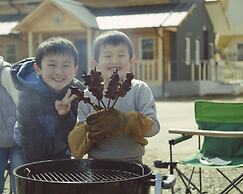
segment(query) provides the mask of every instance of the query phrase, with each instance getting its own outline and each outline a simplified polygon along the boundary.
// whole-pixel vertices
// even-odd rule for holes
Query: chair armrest
[[[189,139],[192,138],[192,135],[186,135],[182,134],[182,135],[169,140],[169,144],[171,145],[175,145],[179,143]]]
[[[212,137],[217,137],[234,138],[243,138],[243,131],[224,131],[208,130],[204,130],[186,129],[168,129],[169,133],[179,134],[192,136],[195,135],[205,136]]]

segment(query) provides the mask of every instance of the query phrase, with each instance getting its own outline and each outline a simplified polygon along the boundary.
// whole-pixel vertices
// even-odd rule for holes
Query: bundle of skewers
[[[99,111],[105,109],[113,108],[115,105],[119,97],[124,97],[126,94],[131,88],[131,82],[134,77],[133,73],[128,72],[123,80],[120,81],[119,73],[118,75],[117,70],[111,75],[108,85],[106,92],[105,90],[104,92],[104,86],[103,82],[104,80],[100,71],[95,69],[92,69],[88,75],[84,71],[84,75],[82,76],[84,80],[84,84],[88,87],[88,89],[97,100],[99,104],[94,104],[89,97],[84,97],[84,92],[79,89],[76,87],[71,86],[70,88],[72,92],[72,93],[76,95],[78,100],[91,105],[96,111]],[[104,96],[109,99],[107,105],[104,104],[103,99],[102,101],[103,97]]]

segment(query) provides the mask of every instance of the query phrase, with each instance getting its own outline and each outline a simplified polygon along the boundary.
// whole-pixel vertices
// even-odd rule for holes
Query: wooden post
[[[92,40],[93,42],[92,37],[92,30],[91,28],[87,28],[87,69],[89,73],[90,71],[92,67],[91,68],[92,54]]]
[[[198,79],[200,82],[201,78],[201,62],[198,66]]]
[[[168,71],[167,69],[168,73],[168,81],[171,81],[171,62],[172,61],[168,62]]]
[[[29,57],[33,57],[33,34],[30,30],[28,33],[28,55]]]
[[[206,76],[207,72],[206,69],[207,71],[206,65],[207,67],[207,63],[205,62],[204,61],[203,68],[203,80],[206,80]]]
[[[38,35],[38,45],[42,43],[43,41],[43,36],[40,32]]]
[[[155,74],[156,72],[157,71],[158,78],[158,82],[162,84],[163,84],[163,78],[164,80],[163,76],[164,72],[162,71],[164,71],[163,56],[163,29],[160,27],[158,30],[158,35],[159,33],[158,40],[158,67],[157,65],[158,69],[158,70],[155,70]]]
[[[195,79],[195,64],[193,63],[191,63],[191,81],[194,81]]]

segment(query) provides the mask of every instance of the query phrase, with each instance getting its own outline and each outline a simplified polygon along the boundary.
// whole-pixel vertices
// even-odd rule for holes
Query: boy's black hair
[[[66,54],[70,55],[74,57],[75,67],[78,63],[78,52],[76,48],[72,42],[64,38],[60,37],[52,37],[41,43],[38,47],[36,53],[36,63],[41,69],[41,63],[44,57],[49,55],[62,54]]]
[[[121,44],[125,44],[128,48],[129,56],[130,60],[132,58],[134,54],[133,52],[133,48],[132,43],[129,37],[124,33],[120,31],[113,30],[111,31],[107,31],[99,35],[96,39],[93,46],[94,58],[98,63],[98,60],[100,52],[100,47],[102,46],[109,45],[113,45],[115,46]]]

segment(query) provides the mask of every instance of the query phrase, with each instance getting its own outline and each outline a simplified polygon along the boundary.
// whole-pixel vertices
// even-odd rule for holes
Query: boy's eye
[[[73,66],[70,64],[64,64],[64,68],[68,68]]]
[[[47,64],[47,66],[51,67],[55,67],[57,65],[53,63],[49,63],[51,64]]]
[[[108,55],[103,56],[106,58],[110,58],[112,56]]]

